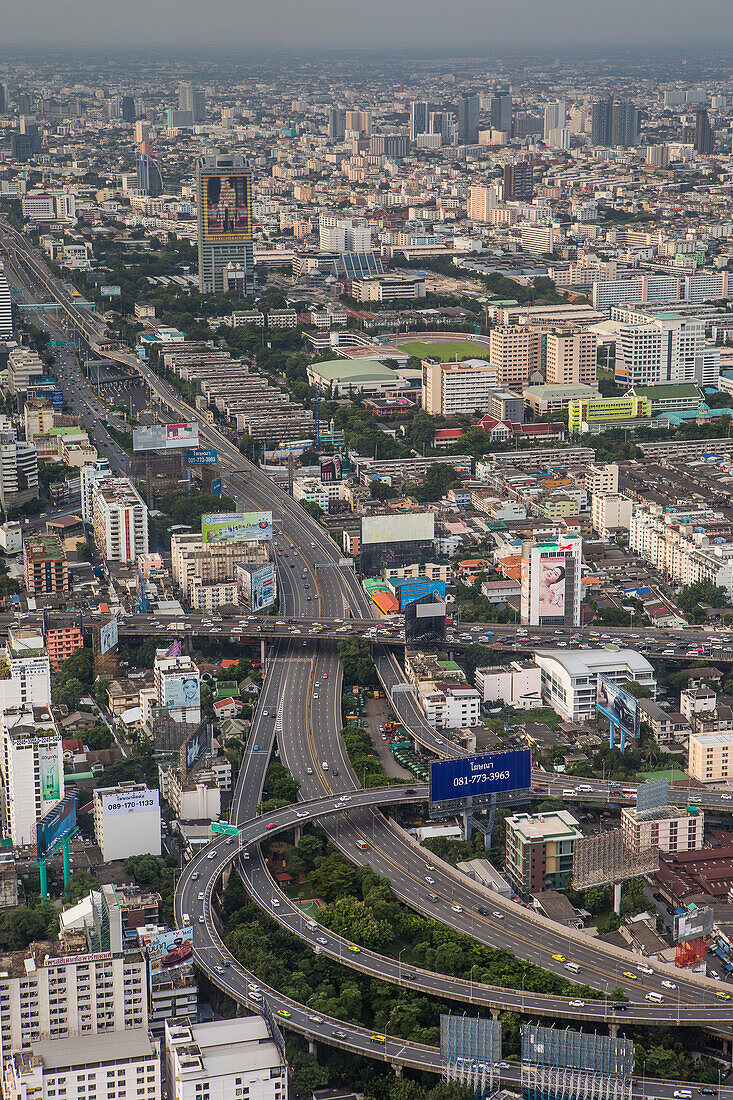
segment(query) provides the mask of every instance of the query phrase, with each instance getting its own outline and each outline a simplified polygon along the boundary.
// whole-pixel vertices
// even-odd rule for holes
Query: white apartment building
[[[138,555],[148,553],[148,509],[128,477],[103,477],[92,481],[92,523],[96,545],[107,560],[134,563]]]
[[[347,499],[349,488],[344,481],[322,482],[318,477],[295,477],[293,481],[293,499],[297,501],[303,501],[317,504],[325,512],[329,512],[330,501],[339,501]]]
[[[12,341],[13,334],[11,295],[10,290],[4,270],[0,266],[0,341]]]
[[[489,666],[477,669],[475,676],[476,687],[484,703],[496,702],[517,709],[530,709],[541,706],[541,670],[533,661],[512,661],[508,666]]]
[[[580,384],[595,385],[597,381],[597,335],[590,330],[573,326],[556,327],[546,334],[546,384]]]
[[[100,479],[111,476],[111,467],[108,459],[99,457],[95,463],[83,466],[80,471],[81,493],[81,514],[85,523],[91,524],[93,517],[93,487],[95,482]]]
[[[38,457],[35,443],[18,440],[14,429],[8,430],[2,429],[0,433],[0,503],[6,511],[39,497]]]
[[[29,388],[31,378],[37,378],[46,375],[46,370],[40,357],[37,352],[25,346],[18,346],[11,350],[8,361],[8,381],[10,392],[14,394],[25,393]]]
[[[523,250],[533,255],[553,254],[555,246],[555,229],[551,226],[529,225],[521,225],[521,243]]]
[[[100,1043],[96,1037],[90,1036],[36,1042],[32,1051],[16,1051],[6,1062],[3,1077],[3,1093],[6,1100],[87,1100],[159,1100],[161,1093],[159,1047],[145,1031],[139,1030],[115,1037],[115,1043]]]
[[[443,363],[438,360],[427,359],[422,361],[422,405],[425,410],[434,415],[449,416],[460,413],[471,414],[475,412],[486,413],[489,408],[492,391],[498,386],[497,368],[485,360],[473,359],[458,363]]]
[[[479,724],[481,711],[481,696],[476,689],[464,684],[457,684],[425,680],[417,684],[417,698],[425,714],[427,721],[437,729],[459,729]]]
[[[0,681],[0,708],[4,709],[12,707],[40,707],[51,708],[51,698],[50,663],[41,629],[11,625],[8,630],[8,640],[5,648],[4,659],[10,671],[10,678]]]
[[[14,845],[30,845],[36,843],[36,822],[47,812],[55,806],[64,795],[64,782],[62,736],[57,728],[50,709],[45,707],[6,707],[0,715],[0,738],[1,758],[3,834],[12,839]]]
[[[697,850],[703,847],[704,829],[704,813],[690,814],[685,809],[671,806],[666,806],[653,810],[638,812],[635,807],[623,807],[621,813],[621,825],[625,850],[636,854],[649,849],[658,849],[664,852],[677,852]]]
[[[498,325],[490,332],[490,349],[489,356],[491,363],[496,366],[499,385],[521,388],[541,366],[541,334],[538,330],[522,325]]]
[[[596,716],[596,691],[598,674],[617,684],[632,680],[649,687],[653,697],[657,694],[653,667],[646,658],[634,650],[626,649],[612,651],[578,648],[573,650],[538,650],[535,654],[535,660],[541,669],[542,691],[543,699],[564,719],[576,722],[586,721]]]
[[[93,792],[93,813],[96,841],[102,851],[103,863],[149,853],[157,856],[161,855],[161,818],[158,789],[131,782],[112,787],[96,788]]]
[[[122,1033],[128,1031],[147,1033],[147,964],[141,953],[132,951],[114,953],[107,951],[88,953],[55,940],[35,945],[30,949],[5,956],[6,964],[0,975],[0,1037],[3,1061],[7,1061],[12,1052],[34,1048],[39,1041],[93,1036],[115,1032],[115,1044]]]
[[[634,505],[629,528],[629,548],[679,584],[688,585],[707,580],[718,586],[724,586],[733,597],[733,543],[714,543],[715,532],[705,530],[712,521],[723,520],[723,514],[704,507],[683,511],[665,512],[660,505]]]
[[[171,1100],[233,1100],[237,1096],[247,1100],[287,1100],[288,1092],[287,1066],[279,1046],[271,1036],[265,1019],[259,1015],[199,1024],[185,1018],[167,1020],[165,1027],[165,1046],[166,1068]]]
[[[200,577],[194,577],[191,581],[189,592],[191,607],[196,610],[211,612],[216,612],[224,605],[239,606],[239,595],[237,582],[217,582],[209,584],[203,582]]]
[[[617,463],[610,463],[604,464],[590,463],[586,468],[584,478],[585,487],[589,493],[618,493],[618,482],[619,468]]]
[[[706,345],[704,318],[672,313],[653,314],[642,310],[627,310],[617,325],[615,348],[615,372],[617,379],[622,379],[629,387],[670,383],[699,383],[703,385],[717,385],[719,369],[719,351]]]
[[[599,492],[592,495],[591,504],[591,521],[593,529],[603,538],[612,537],[618,530],[629,530],[634,502],[623,494]]]

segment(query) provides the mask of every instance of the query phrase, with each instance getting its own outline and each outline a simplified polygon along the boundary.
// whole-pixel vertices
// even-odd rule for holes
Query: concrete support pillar
[[[263,636],[260,641],[260,658],[263,674],[265,670],[267,648],[266,644],[266,640]]]
[[[315,1040],[309,1038],[308,1043],[308,1050],[310,1055],[317,1058],[317,1046]]]
[[[621,910],[621,883],[616,883],[614,886],[614,896],[613,898],[614,912],[620,916]]]
[[[492,1007],[490,1010],[491,1014],[493,1020],[498,1020],[500,1016],[500,1009]]]
[[[609,1023],[609,1032],[611,1037],[615,1039],[618,1035],[619,1026],[618,1023],[612,1022],[614,1023]]]
[[[392,1066],[395,1073],[396,1077],[401,1078],[403,1068],[401,1064],[396,1063],[392,1063]]]
[[[466,842],[470,842],[472,835],[472,823],[471,823],[468,811],[464,811],[461,816],[463,829],[463,840]]]
[[[301,824],[294,827],[294,844],[297,845],[302,838],[303,833]]]

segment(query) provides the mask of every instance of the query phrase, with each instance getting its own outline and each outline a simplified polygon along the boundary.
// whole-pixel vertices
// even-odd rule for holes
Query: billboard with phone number
[[[466,757],[444,761],[432,761],[430,769],[430,802],[437,802],[518,790],[529,788],[531,779],[531,750],[523,749]]]

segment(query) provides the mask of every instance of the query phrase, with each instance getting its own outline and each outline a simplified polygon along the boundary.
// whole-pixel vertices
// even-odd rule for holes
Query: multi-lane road
[[[425,856],[373,807],[344,809],[319,819],[335,844],[353,859],[368,861],[375,870],[388,876],[398,897],[424,912],[428,884],[442,907],[430,914],[492,946],[503,946],[564,975],[565,958],[581,965],[579,979],[599,989],[625,984],[635,1012],[649,1012],[643,999],[663,978],[637,971],[633,979],[624,979],[624,968],[637,965],[639,959],[542,920],[519,905],[501,917],[477,912],[487,901],[480,889],[434,860],[433,883],[422,885],[426,877]],[[358,787],[339,735],[341,682],[339,665],[332,644],[319,641],[317,650],[293,637],[274,643],[258,712],[245,752],[232,810],[232,820],[242,826],[255,816],[267,765],[276,735],[282,757],[300,783],[303,800],[350,794],[356,800]],[[126,353],[113,353],[117,360],[140,371],[155,396],[178,418],[199,419],[201,437],[219,450],[220,462],[232,471],[226,475],[228,490],[240,503],[273,509],[281,525],[282,535],[302,563],[301,570],[280,569],[282,606],[289,616],[301,616],[309,610],[302,583],[302,568],[313,577],[318,614],[332,619],[372,616],[366,597],[351,569],[338,566],[340,552],[311,518],[257,469],[248,465],[229,441],[206,422],[143,363]],[[234,964],[226,966],[211,912],[212,891],[223,869],[237,853],[223,840],[185,870],[176,900],[178,917],[187,912],[194,923],[196,958],[214,982],[256,1008],[246,971]],[[403,1064],[437,1068],[437,1052],[391,1039],[382,1044],[351,1024],[315,1020],[307,1008],[290,1004],[282,1007],[282,1022],[329,1042]],[[692,1006],[716,1019],[716,1030],[728,1031],[732,1015],[729,1003],[716,998],[716,983],[675,975],[673,992],[683,1019]],[[93,346],[101,334],[95,320],[78,309],[20,237],[25,260]],[[438,755],[452,755],[455,751],[442,735],[428,727],[410,691],[392,696],[399,713],[423,743],[433,741]],[[240,869],[254,896],[264,902],[273,886],[254,840],[249,859],[240,861]],[[374,651],[381,677],[388,690],[404,683],[404,675],[394,655],[377,644]],[[538,1015],[543,1008],[525,993],[523,1010]],[[273,1010],[278,1011],[277,991],[266,991]],[[357,844],[365,835],[370,838],[366,854]],[[656,1006],[652,1017],[659,1021],[660,1007]],[[379,965],[379,956],[373,956],[369,965]],[[497,898],[497,913],[504,906]]]

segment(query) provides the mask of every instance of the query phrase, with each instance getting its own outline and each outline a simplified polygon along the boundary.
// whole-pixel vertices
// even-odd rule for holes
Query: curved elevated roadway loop
[[[336,548],[304,511],[245,460],[219,432],[199,420],[201,436],[219,449],[223,463],[235,468],[227,479],[235,494],[245,495],[255,503],[276,509],[288,523],[287,534],[294,547],[313,574],[311,559],[316,558],[320,610],[333,616],[368,610],[365,596],[352,572],[338,568]],[[308,687],[315,687],[317,666],[330,671],[318,694],[309,692],[305,701],[309,762],[300,770],[297,757],[303,748],[302,724],[281,721],[280,739],[285,759],[301,783],[304,796],[333,791],[333,778],[326,779],[320,763],[327,755],[344,769],[340,789],[353,790],[356,784],[338,735],[341,684],[334,653],[321,654],[296,664],[310,667]],[[263,688],[260,710],[247,744],[231,818],[239,822],[251,814],[261,796],[263,778],[275,734],[276,714],[303,705],[302,678],[286,671],[298,656],[298,642],[277,643]],[[371,824],[373,846],[370,861],[377,871],[387,874],[398,888],[408,869],[417,882],[423,858],[395,835],[374,810],[363,810]],[[535,948],[545,948],[535,960],[547,966],[547,956],[569,942],[566,932],[555,927],[542,938],[553,945],[538,944],[537,921],[523,910],[521,918],[530,936],[522,936],[505,921],[489,935],[476,937],[493,945],[513,947],[518,957],[534,957],[523,950],[521,940]],[[183,402],[177,392],[132,355],[114,352],[110,356],[141,372],[155,394],[177,414],[199,419],[195,411]],[[455,748],[425,723],[413,697],[405,691],[395,698],[405,704],[403,716],[416,736],[440,755],[456,755]],[[101,336],[89,317],[78,309],[32,254],[28,260],[37,277],[62,303],[74,322],[93,343]],[[620,965],[593,947],[594,964],[587,968],[599,977],[594,980],[583,971],[583,979],[601,988],[605,982],[619,984]],[[388,689],[405,680],[396,659],[377,647],[376,658]],[[355,842],[351,814],[330,833],[339,845]],[[456,898],[456,885],[436,867],[436,891]],[[699,985],[687,990],[686,983],[678,982],[681,1003],[700,997]],[[450,924],[462,931],[477,934],[464,922],[464,914],[450,914]],[[464,890],[469,905],[486,899],[467,882]],[[290,599],[301,604],[302,591],[290,583]],[[283,592],[289,584],[282,579],[291,571],[279,569]],[[326,737],[315,743],[315,730]],[[298,704],[291,698],[297,683]],[[257,874],[254,860],[247,873]],[[612,961],[615,966],[602,968],[605,961]],[[19,237],[23,250],[29,255],[25,242]],[[417,1064],[426,1064],[422,1055]],[[374,1045],[366,1048],[374,1055]],[[635,995],[637,984],[629,992]]]

